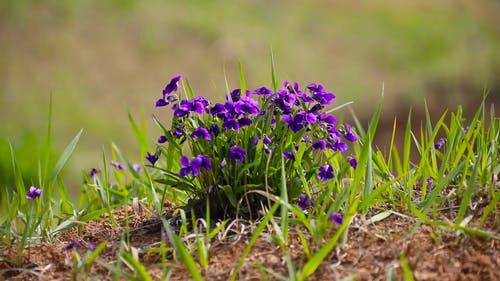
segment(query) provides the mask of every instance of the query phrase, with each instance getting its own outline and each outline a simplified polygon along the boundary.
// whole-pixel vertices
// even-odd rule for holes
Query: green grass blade
[[[188,271],[192,277],[196,281],[203,281],[202,275],[198,268],[194,259],[188,251],[180,239],[172,230],[168,223],[164,223],[165,230],[166,230],[169,238],[172,244],[176,250],[180,255],[182,260],[186,266]]]
[[[68,145],[63,152],[60,158],[56,164],[54,169],[51,175],[50,183],[53,185],[62,169],[72,154],[75,149],[78,142],[83,131],[83,129],[82,128],[79,132]],[[50,195],[52,194],[47,194]]]
[[[152,278],[147,271],[144,265],[134,258],[130,253],[125,252],[121,255],[125,262],[126,262],[136,271],[140,278],[140,280],[147,281],[152,281],[153,279]]]
[[[146,138],[146,133],[143,128],[142,131],[138,126],[133,117],[131,113],[129,111],[128,116],[129,122],[136,137],[139,142],[141,151],[141,155],[143,155],[148,151],[150,151],[150,147],[147,139]]]

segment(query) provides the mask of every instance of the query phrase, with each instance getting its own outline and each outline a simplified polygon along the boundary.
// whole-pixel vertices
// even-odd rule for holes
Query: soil
[[[359,214],[353,220],[349,228],[348,238],[344,246],[335,249],[308,280],[340,280],[345,277],[356,277],[349,280],[388,280],[388,274],[392,274],[395,280],[404,280],[400,257],[405,256],[415,280],[500,280],[500,241],[470,236],[432,227],[424,224],[417,227],[415,221],[398,215],[392,215],[380,221],[372,223]],[[23,251],[21,263],[15,264],[16,248],[0,248],[0,280],[71,280],[73,276],[77,280],[112,280],[113,273],[101,264],[115,265],[118,251],[125,246],[121,242],[126,229],[126,220],[130,231],[130,252],[134,253],[147,270],[154,280],[161,280],[163,268],[170,268],[170,280],[191,280],[189,273],[181,262],[176,262],[176,254],[171,252],[166,254],[166,261],[162,263],[162,255],[154,250],[159,248],[162,243],[162,232],[154,228],[148,229],[146,225],[155,225],[155,217],[142,209],[129,206],[114,212],[114,218],[119,224],[114,227],[104,215],[103,220],[89,222],[60,234],[51,241],[46,241],[28,247]],[[210,242],[208,269],[202,271],[205,280],[227,280],[249,241],[254,226],[246,222],[235,222],[233,226]],[[259,264],[287,277],[287,267],[280,247],[262,235],[251,251],[239,273],[239,280],[260,280],[264,279],[275,280],[274,276],[255,267]],[[104,241],[109,241],[106,247],[99,255],[99,263],[94,263],[88,271],[76,273],[74,262],[75,252],[82,256],[91,251],[87,249],[93,243],[99,244]],[[308,261],[295,227],[290,227],[288,252],[297,269]],[[483,228],[498,233],[498,214],[491,217]],[[66,249],[75,242],[79,242],[78,247],[71,250]],[[122,262],[122,268],[126,271],[131,272]],[[336,231],[333,225],[330,235]]]

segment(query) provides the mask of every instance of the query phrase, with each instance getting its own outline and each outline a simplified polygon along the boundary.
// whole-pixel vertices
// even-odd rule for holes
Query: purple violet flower
[[[155,104],[156,107],[163,107],[168,105],[167,101],[163,98],[159,99],[158,99]]]
[[[159,152],[158,154],[154,153],[156,154],[152,154],[148,152],[147,153],[146,158],[151,164],[151,165],[155,166],[154,165],[157,161],[159,158]]]
[[[228,157],[233,160],[237,162],[241,162],[244,161],[246,154],[246,153],[245,149],[235,145],[236,146],[233,146],[229,152]]]
[[[68,251],[80,249],[82,246],[80,242],[73,240],[69,242],[64,248],[65,251]]]
[[[168,139],[167,138],[165,135],[162,135],[158,137],[157,142],[161,144],[167,142]]]
[[[317,174],[318,179],[322,181],[326,181],[334,178],[333,169],[333,168],[329,163],[328,165],[322,166],[319,169],[318,176]]]
[[[293,161],[295,160],[294,152],[292,151],[286,151],[282,153],[282,156],[287,159],[289,159]]]
[[[202,127],[199,127],[195,129],[191,135],[191,138],[197,139],[200,138],[210,141],[211,139],[211,137],[209,132],[206,128]]]
[[[353,169],[356,169],[357,167],[357,159],[355,157],[351,156],[349,156],[348,159],[348,161],[350,165]]]
[[[179,82],[182,77],[181,75],[175,75],[171,80],[165,87],[163,91],[163,94],[164,96],[169,94],[178,90],[178,86]]]
[[[91,178],[95,176],[96,174],[100,173],[100,170],[96,168],[92,168],[89,173],[88,176]]]
[[[303,194],[300,194],[298,199],[298,203],[297,203],[299,207],[303,210],[305,210],[309,208],[310,207],[314,206],[314,202],[313,198],[310,197],[305,194],[301,193]]]
[[[210,133],[215,137],[216,137],[220,134],[220,130],[217,124],[212,124],[209,129]]]
[[[342,214],[334,212],[333,212],[330,217],[331,221],[335,223],[340,225],[342,224],[344,219],[342,215]]]
[[[319,139],[317,142],[313,143],[312,148],[313,151],[318,150],[325,150],[327,147],[327,142],[323,139]]]
[[[125,168],[122,163],[117,162],[115,161],[111,161],[111,165],[119,170],[121,170],[121,171],[125,170]]]
[[[437,150],[441,149],[445,144],[446,143],[444,139],[440,138],[442,139],[440,139],[434,144],[434,148]]]
[[[267,145],[271,144],[272,141],[271,140],[267,135],[264,135],[263,138],[263,142],[266,146]]]
[[[184,133],[181,128],[177,127],[176,127],[173,132],[171,130],[172,135],[178,139],[182,137],[184,134]]]
[[[258,105],[258,101],[251,98],[247,96],[243,96],[238,101],[234,103],[234,111],[238,114],[259,114],[260,110],[257,105]]]
[[[354,133],[353,132],[350,125],[349,124],[345,124],[345,131],[344,138],[351,142],[356,142],[358,139]]]
[[[182,156],[180,160],[182,167],[179,173],[180,177],[185,177],[191,174],[196,178],[199,174],[200,169],[210,170],[212,168],[211,164],[211,160],[210,158],[200,154],[192,158],[191,162],[186,156]]]
[[[35,199],[41,196],[41,189],[34,187],[36,186],[31,186],[29,190],[26,194],[26,199],[31,200]]]
[[[140,164],[133,164],[132,166],[134,170],[138,173],[141,173],[142,172],[142,168]]]

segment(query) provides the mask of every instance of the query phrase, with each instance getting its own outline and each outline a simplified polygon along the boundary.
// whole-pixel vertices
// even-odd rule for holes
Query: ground
[[[437,229],[425,224],[415,227],[415,220],[394,214],[373,224],[363,216],[357,215],[351,223],[345,246],[336,248],[308,280],[338,280],[350,276],[356,276],[356,280],[387,280],[388,272],[392,272],[396,280],[404,280],[400,259],[402,254],[406,258],[415,280],[500,280],[500,241],[476,237],[441,229]],[[89,242],[98,243],[108,241],[107,247],[100,255],[100,260],[104,263],[112,264],[116,262],[116,256],[126,226],[124,219],[128,213],[129,218],[128,222],[131,230],[130,245],[136,250],[139,261],[146,266],[149,273],[155,280],[160,280],[163,266],[172,268],[169,280],[191,280],[189,273],[181,263],[174,263],[175,255],[168,254],[166,263],[162,263],[161,254],[149,250],[157,248],[161,243],[162,235],[160,231],[144,230],[146,225],[156,220],[147,212],[128,206],[114,213],[120,227],[113,227],[105,217],[100,221],[94,221],[84,224],[80,229],[74,228],[61,234],[53,240],[30,246],[24,251],[21,264],[16,265],[8,260],[14,260],[16,252],[11,248],[0,249],[0,280],[68,280],[72,278],[73,258],[72,250],[68,251],[66,247],[73,241],[79,241],[83,247],[77,250],[82,256]],[[211,241],[209,253],[210,257],[208,269],[202,271],[205,280],[227,280],[241,255],[251,236],[252,228],[248,223],[242,223],[228,229],[226,236],[222,233]],[[260,237],[239,273],[239,280],[263,280],[262,272],[254,266],[260,264],[287,277],[287,268],[280,248],[265,237]],[[303,265],[307,259],[295,229],[291,227],[288,251],[296,267]],[[98,280],[112,280],[112,272],[100,265],[94,264],[87,275],[79,273],[77,280],[98,276]],[[498,231],[498,214],[488,221],[485,227]],[[270,280],[276,278],[268,274]]]

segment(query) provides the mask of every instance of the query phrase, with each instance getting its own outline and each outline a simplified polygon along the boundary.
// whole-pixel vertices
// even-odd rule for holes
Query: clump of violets
[[[358,141],[358,137],[350,124],[339,124],[334,116],[329,113],[328,108],[336,97],[321,84],[311,83],[302,89],[297,82],[284,81],[282,88],[272,89],[264,86],[254,89],[233,89],[226,94],[224,101],[213,102],[204,97],[194,95],[191,89],[182,93],[182,75],[175,75],[162,91],[162,95],[154,104],[160,110],[171,109],[172,119],[170,126],[160,126],[162,131],[156,140],[157,148],[155,153],[147,153],[146,158],[159,172],[156,181],[166,184],[166,188],[175,188],[193,198],[201,200],[210,199],[210,205],[220,207],[224,214],[230,216],[238,206],[239,202],[251,205],[240,209],[244,212],[250,212],[263,201],[259,194],[247,192],[253,190],[262,190],[279,196],[284,175],[290,199],[298,202],[299,207],[305,210],[314,204],[313,199],[304,194],[305,189],[321,189],[329,181],[336,178],[342,169],[342,165],[356,169],[357,159],[352,155],[339,162],[342,153],[349,150],[350,144]],[[166,161],[157,162],[163,154]],[[247,200],[240,200],[245,196]]]

